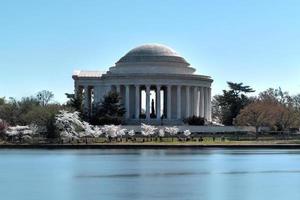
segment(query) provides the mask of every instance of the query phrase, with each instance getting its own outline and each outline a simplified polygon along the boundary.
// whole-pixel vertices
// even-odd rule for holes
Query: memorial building
[[[207,121],[211,121],[211,85],[213,81],[211,77],[194,73],[196,70],[181,56],[177,52],[166,46],[158,44],[147,44],[135,48],[131,50],[116,62],[114,66],[110,67],[107,72],[93,71],[75,71],[73,75],[76,95],[83,95],[84,110],[88,113],[92,112],[94,107],[98,105],[109,91],[116,91],[121,97],[121,103],[125,106],[126,112],[124,117],[126,124],[138,124],[142,123],[155,124],[168,124],[179,125],[183,123],[183,119],[192,116],[197,116],[204,117]]]

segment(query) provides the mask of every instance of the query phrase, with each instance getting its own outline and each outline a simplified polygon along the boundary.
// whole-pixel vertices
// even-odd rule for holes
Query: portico
[[[206,120],[211,121],[211,86],[212,80],[209,76],[198,75],[194,74],[195,69],[189,66],[189,64],[173,50],[163,45],[143,45],[132,50],[123,57],[112,67],[106,73],[102,73],[93,71],[78,71],[73,76],[77,95],[83,95],[85,111],[91,114],[94,107],[100,103],[104,95],[111,91],[115,91],[121,96],[122,102],[126,110],[125,119],[128,124],[137,124],[143,122],[155,124],[182,124],[183,119],[192,116],[197,116],[204,117]]]

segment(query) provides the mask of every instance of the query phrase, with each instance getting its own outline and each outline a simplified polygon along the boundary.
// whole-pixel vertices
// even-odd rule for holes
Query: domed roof
[[[164,45],[158,44],[144,44],[146,45],[139,46],[131,50],[116,63],[116,64],[125,63],[146,62],[173,62],[186,64],[188,67],[189,63],[187,61],[176,52],[172,49]]]

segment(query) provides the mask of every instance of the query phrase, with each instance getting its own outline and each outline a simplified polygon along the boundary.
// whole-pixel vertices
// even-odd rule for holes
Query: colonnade
[[[161,84],[133,85],[110,85],[105,88],[100,88],[92,86],[79,86],[83,92],[84,108],[90,112],[91,112],[93,104],[100,101],[101,97],[110,90],[114,90],[119,93],[122,99],[122,102],[126,110],[125,117],[127,119],[135,119],[137,120],[142,119],[151,120],[155,119],[159,121],[162,117],[168,120],[178,119],[177,120],[192,116],[198,116],[203,117],[209,121],[211,121],[211,88],[207,87],[187,85],[167,85]],[[155,114],[150,111],[153,106],[150,97],[150,91],[155,92]],[[142,114],[142,103],[143,99],[145,102],[145,110]],[[141,92],[145,91],[145,98],[141,99]]]

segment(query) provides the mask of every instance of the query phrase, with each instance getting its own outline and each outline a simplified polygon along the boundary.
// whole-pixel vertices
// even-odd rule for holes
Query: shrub
[[[100,117],[97,119],[97,123],[95,124],[100,125],[111,125],[111,124],[115,125],[119,125],[123,124],[123,119],[121,117],[117,117],[103,116],[105,117]]]
[[[0,119],[0,138],[1,138],[4,136],[6,129],[7,131],[8,125],[5,121]]]
[[[55,119],[55,115],[53,115],[50,117],[51,118],[47,120],[46,126],[47,132],[46,136],[48,139],[52,139],[59,138],[60,134],[59,135],[59,131],[55,124],[56,120]]]
[[[205,119],[202,117],[192,116],[190,117],[189,117],[185,119],[184,118],[184,123],[191,125],[197,125],[201,126],[205,125]]]
[[[146,114],[142,113],[141,113],[139,117],[141,118],[139,119],[146,119]]]

